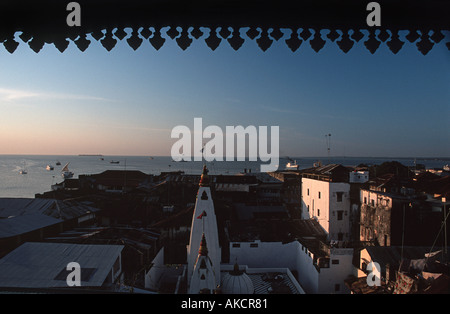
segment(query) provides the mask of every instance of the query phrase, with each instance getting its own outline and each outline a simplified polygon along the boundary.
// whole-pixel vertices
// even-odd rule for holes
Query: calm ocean
[[[165,171],[183,171],[188,174],[200,174],[202,170],[202,162],[172,162],[171,157],[125,156],[102,156],[103,160],[98,156],[54,156],[32,155],[0,155],[0,197],[19,197],[34,198],[35,194],[41,193],[51,190],[51,185],[63,181],[61,170],[65,164],[69,162],[69,170],[75,173],[74,178],[81,174],[91,174],[100,173],[106,170],[138,170],[148,174],[159,174]],[[295,159],[301,168],[312,167],[313,163],[320,160],[324,163],[338,163],[349,166],[353,166],[363,163],[370,165],[395,160],[407,166],[414,166],[415,158],[378,158],[356,157],[300,157]],[[249,169],[253,172],[259,172],[261,162],[240,161],[226,162],[207,162],[210,174],[235,174],[241,172],[245,169]],[[416,163],[423,164],[428,168],[441,168],[450,162],[450,158],[417,158]],[[280,170],[284,169],[288,160],[280,158]],[[54,166],[54,171],[45,170],[47,165]],[[24,168],[28,173],[22,176],[19,171]],[[116,165],[109,162],[113,160],[120,162]],[[58,160],[62,165],[55,165]]]

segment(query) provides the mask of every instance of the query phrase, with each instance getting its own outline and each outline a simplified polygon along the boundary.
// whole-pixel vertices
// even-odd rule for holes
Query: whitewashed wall
[[[349,241],[351,236],[350,217],[351,204],[350,199],[350,184],[343,182],[328,182],[306,178],[302,178],[302,219],[308,219],[312,218],[317,220],[322,227],[329,235],[329,240],[338,240],[339,233],[343,233],[342,241]],[[338,202],[338,193],[342,193],[342,201]],[[342,219],[339,221],[339,211],[342,211]]]
[[[150,290],[157,291],[159,288],[160,280],[163,274],[164,266],[164,246],[158,253],[155,257],[152,262],[152,266],[146,274],[144,280],[145,288]]]
[[[254,242],[236,242],[230,243],[230,263],[233,264],[236,262],[241,265],[247,265],[252,268],[287,268],[297,273],[298,282],[306,292],[310,294],[321,293],[325,294],[338,293],[347,293],[351,292],[345,286],[344,281],[348,276],[355,273],[355,269],[352,264],[353,249],[331,249],[329,268],[321,268],[320,272],[313,263],[314,255],[307,247],[296,241],[284,244],[280,242],[264,242],[256,241]],[[333,264],[331,260],[339,260],[339,264]],[[233,247],[233,243],[241,245],[239,248]],[[251,247],[250,244],[258,244],[258,247]],[[336,291],[336,284],[339,284],[339,291]]]
[[[319,284],[319,288],[318,293],[325,294],[347,294],[351,292],[346,286],[344,282],[350,275],[357,275],[357,268],[354,267],[352,263],[353,255],[353,249],[349,248],[332,248],[330,251],[330,268],[320,268]]]

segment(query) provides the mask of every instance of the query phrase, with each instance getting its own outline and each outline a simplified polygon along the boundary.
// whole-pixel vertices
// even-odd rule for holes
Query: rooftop
[[[119,186],[138,187],[141,183],[146,181],[153,177],[153,175],[149,175],[137,170],[107,170],[101,173],[89,175],[80,175],[79,177],[80,181],[88,180],[100,185],[107,186]]]
[[[246,274],[250,279],[253,284],[254,294],[304,294],[304,291],[290,271],[286,268],[250,268],[241,265],[239,270],[244,270]],[[234,265],[221,265],[221,278],[226,278],[225,275],[232,271]]]
[[[0,218],[4,218],[32,214],[41,214],[59,219],[66,220],[80,217],[90,212],[96,212],[100,210],[90,206],[90,203],[86,203],[74,201],[64,201],[51,199],[35,198],[0,198]]]
[[[122,251],[123,246],[119,245],[90,245],[59,243],[49,243],[27,242],[22,245],[1,259],[0,260],[0,287],[5,288],[40,288],[67,287],[66,278],[69,273],[66,269],[69,262],[78,262],[81,266],[81,286],[90,287],[98,287],[102,286]]]
[[[51,217],[41,214],[36,213],[36,214],[23,215],[5,219],[0,219],[0,238],[6,238],[15,236],[29,232],[49,226],[57,224],[63,221],[62,220]]]
[[[264,242],[289,242],[297,240],[311,251],[318,256],[325,256],[329,254],[329,248],[326,244],[327,234],[315,219],[299,220],[292,221],[278,220],[256,221],[234,221],[226,225],[230,242],[251,242],[257,240]]]
[[[430,252],[431,248],[430,247],[412,246],[406,246],[402,248],[401,246],[369,246],[365,248],[369,254],[373,261],[379,262],[382,271],[384,271],[387,264],[395,267],[399,266],[403,256],[404,264],[403,262],[402,268],[416,265],[416,266],[420,264],[420,261],[425,261],[426,257]],[[405,263],[413,260],[417,262],[410,264]],[[436,254],[435,258],[439,259],[441,254]],[[434,251],[437,251],[442,248],[436,247],[435,246]],[[430,262],[434,261],[434,259],[430,259]],[[430,264],[426,266],[431,267]]]
[[[330,164],[302,170],[302,177],[325,181],[334,182],[349,182],[349,175],[350,169],[342,165],[338,164]]]

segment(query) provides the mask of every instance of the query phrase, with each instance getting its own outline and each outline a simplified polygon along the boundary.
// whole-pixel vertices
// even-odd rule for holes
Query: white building
[[[232,242],[230,245],[230,260],[237,260],[240,264],[244,264],[251,268],[257,269],[282,268],[289,270],[288,274],[296,273],[296,277],[295,282],[298,282],[301,287],[301,292],[309,294],[343,294],[350,293],[349,289],[345,286],[345,280],[350,276],[356,274],[356,268],[352,265],[353,252],[353,248],[330,248],[325,245],[320,247],[321,242],[311,238],[309,239],[303,239],[293,241],[288,243],[278,242],[263,242],[259,241],[245,242]]]
[[[365,170],[354,170],[349,173],[349,182],[352,183],[364,183],[368,181],[369,179],[369,171]]]
[[[351,207],[350,194],[349,171],[346,167],[339,165],[333,164],[315,168],[310,171],[303,174],[302,181],[302,219],[316,219],[322,227],[328,234],[328,240],[333,241],[351,241],[351,235],[350,213]]]

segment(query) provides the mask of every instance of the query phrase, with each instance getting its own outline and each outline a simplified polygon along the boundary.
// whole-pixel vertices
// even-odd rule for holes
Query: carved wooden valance
[[[79,25],[69,26],[67,20],[76,10],[69,6],[70,0],[44,0],[20,1],[1,1],[0,6],[0,42],[8,52],[13,53],[21,43],[27,44],[33,51],[39,52],[45,44],[52,44],[63,53],[71,41],[82,51],[86,50],[93,40],[99,41],[103,47],[109,51],[120,41],[125,40],[134,51],[147,42],[158,51],[167,40],[175,40],[180,49],[187,50],[194,40],[204,40],[210,49],[215,50],[219,45],[228,44],[235,50],[239,49],[246,40],[254,40],[262,51],[267,51],[274,43],[282,42],[293,52],[306,45],[318,52],[327,44],[336,44],[345,54],[357,44],[363,44],[373,55],[381,45],[386,45],[395,55],[406,44],[414,44],[424,56],[437,44],[443,41],[450,50],[450,2],[446,0],[429,0],[425,1],[403,0],[376,1],[380,8],[380,26],[369,26],[367,20],[369,14],[368,5],[372,1],[356,0],[307,0],[284,1],[250,0],[211,0],[207,1],[171,0],[84,0],[74,1],[79,7]]]

